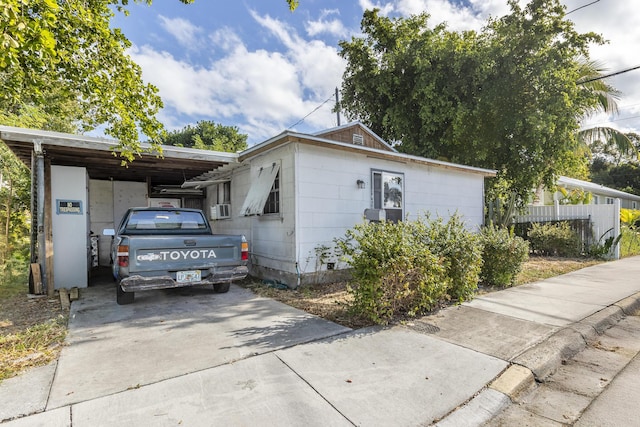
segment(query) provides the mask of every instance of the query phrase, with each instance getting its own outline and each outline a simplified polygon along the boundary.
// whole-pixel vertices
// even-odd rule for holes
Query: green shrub
[[[460,216],[455,214],[446,223],[440,218],[431,221],[428,216],[425,222],[420,219],[416,222],[416,229],[425,231],[422,239],[433,253],[444,259],[447,277],[451,280],[447,291],[448,297],[452,300],[459,302],[471,299],[477,290],[482,263],[482,247],[478,235],[466,229]]]
[[[386,324],[395,317],[403,315],[413,316],[433,309],[446,295],[447,280],[443,263],[417,238],[413,224],[409,222],[362,223],[347,231],[345,239],[336,239],[337,247],[345,256],[352,269],[353,281],[349,289],[354,298],[350,308],[354,314],[365,317],[378,324]]]
[[[352,313],[368,318],[377,324],[385,324],[398,316],[413,316],[426,313],[438,306],[441,302],[451,299],[458,301],[470,299],[477,288],[482,260],[478,237],[465,229],[460,217],[455,215],[446,223],[440,219],[432,221],[419,218],[415,221],[394,223],[389,222],[360,224],[347,231],[345,238],[336,240],[336,244],[352,268],[352,282],[348,290],[353,296]]]
[[[624,225],[621,229],[621,233],[622,237],[620,241],[620,256],[623,257],[638,255],[640,255],[640,234],[637,229],[632,229]]]
[[[482,253],[483,263],[480,275],[480,279],[484,284],[498,286],[509,286],[513,285],[517,275],[520,271],[524,262],[528,259],[529,245],[524,239],[514,235],[513,230],[490,225],[483,228],[480,234],[482,247]]]
[[[567,222],[559,222],[561,223],[546,224],[534,223],[528,233],[528,238],[533,252],[540,255],[567,257],[575,257],[580,255],[581,251],[580,247],[581,243],[577,234],[572,230]]]

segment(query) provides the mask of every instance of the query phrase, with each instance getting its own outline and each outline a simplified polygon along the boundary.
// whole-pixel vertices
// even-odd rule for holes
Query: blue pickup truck
[[[117,229],[105,229],[102,234],[113,237],[111,251],[113,263],[113,274],[117,284],[116,300],[119,305],[133,303],[135,291],[191,286],[212,285],[215,292],[224,293],[229,290],[231,282],[245,278],[248,273],[248,243],[243,235],[214,235],[208,221],[200,210],[179,208],[130,208],[123,217]]]

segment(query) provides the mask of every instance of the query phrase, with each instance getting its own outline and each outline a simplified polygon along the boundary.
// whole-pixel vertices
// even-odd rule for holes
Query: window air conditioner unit
[[[216,220],[230,218],[231,216],[231,208],[230,204],[217,204],[212,206],[211,205],[210,218],[212,220]]]
[[[386,213],[384,209],[365,209],[364,214],[366,220],[373,222],[378,222],[385,221],[386,219]]]
[[[353,139],[352,137],[353,144],[358,145],[364,145],[364,139],[363,135],[357,134],[353,134]]]

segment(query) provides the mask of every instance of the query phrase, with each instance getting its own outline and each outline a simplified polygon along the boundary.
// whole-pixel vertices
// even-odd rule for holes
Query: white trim
[[[623,198],[632,201],[640,201],[640,196],[635,195],[618,190],[613,189],[599,184],[562,176],[557,179],[557,185],[563,187],[568,186],[574,188],[579,188],[593,193],[596,192],[600,195],[608,196],[614,198]]]
[[[293,139],[285,143],[305,143],[305,140],[309,141],[320,142],[329,147],[340,148],[347,148],[361,152],[375,158],[383,158],[387,159],[390,157],[399,162],[409,162],[426,164],[430,166],[447,168],[460,171],[480,174],[486,177],[492,177],[496,176],[497,172],[493,170],[436,160],[423,157],[405,154],[367,147],[355,145],[350,143],[343,143],[328,139],[316,137],[308,134],[302,134],[289,131],[285,131],[280,134],[263,142],[253,146],[240,153],[241,157],[251,158],[253,153],[257,152],[262,154],[261,150],[271,145],[275,146],[267,149],[268,150],[278,147],[274,144],[283,139],[289,138]]]

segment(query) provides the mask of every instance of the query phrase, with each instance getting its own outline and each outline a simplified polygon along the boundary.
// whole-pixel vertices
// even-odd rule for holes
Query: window
[[[280,167],[279,163],[275,162],[252,170],[251,179],[251,185],[239,214],[246,216],[267,214],[268,213],[279,213],[279,200],[280,180],[279,173]]]
[[[634,201],[632,203],[632,209],[635,209],[633,210],[637,209],[637,203],[638,202]]]
[[[264,206],[263,213],[266,214],[273,214],[281,212],[279,208],[280,206],[280,182],[279,171],[276,176],[272,187],[270,191],[266,202]]]
[[[610,197],[606,197],[606,204],[614,204],[614,198]]]
[[[136,233],[136,230],[143,230],[142,235],[150,230],[155,230],[159,233],[181,232],[187,229],[193,232],[203,232],[207,230],[207,225],[201,212],[195,212],[167,210],[132,210],[126,224],[126,232],[133,234],[140,234],[140,232]]]
[[[373,192],[372,196],[374,209],[384,209],[387,221],[397,222],[403,220],[403,195],[404,175],[400,173],[377,171],[372,171],[373,179]]]
[[[231,204],[231,182],[227,181],[217,185],[217,204]]]

